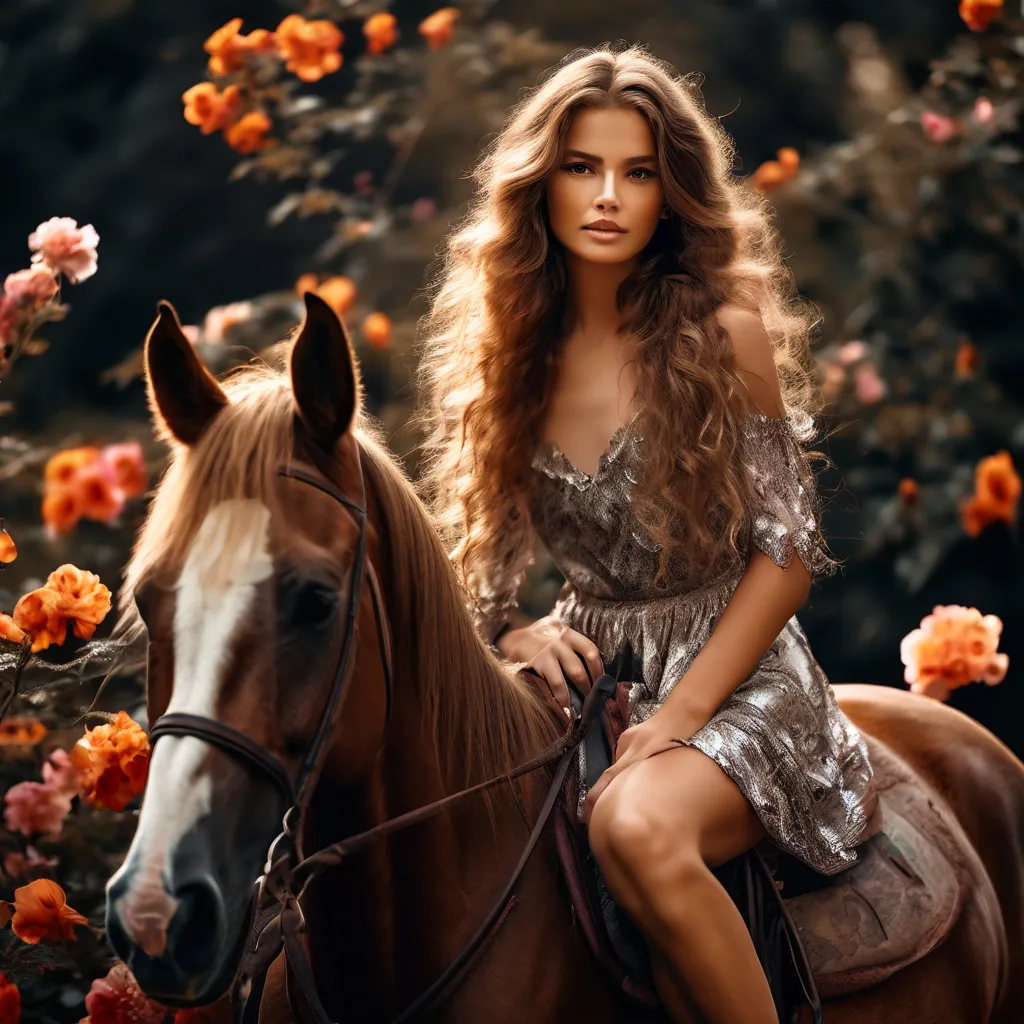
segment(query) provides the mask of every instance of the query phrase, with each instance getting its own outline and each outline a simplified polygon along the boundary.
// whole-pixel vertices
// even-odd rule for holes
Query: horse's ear
[[[144,357],[145,373],[150,404],[155,420],[172,436],[187,446],[194,445],[219,411],[228,404],[228,398],[197,355],[182,329],[174,307],[166,300],[158,303],[158,315],[146,338]]]
[[[358,386],[355,359],[347,332],[335,312],[322,298],[311,292],[305,292],[306,317],[292,350],[290,364],[292,386],[298,414],[303,424],[318,444],[330,449],[349,428],[354,418],[358,399]]]

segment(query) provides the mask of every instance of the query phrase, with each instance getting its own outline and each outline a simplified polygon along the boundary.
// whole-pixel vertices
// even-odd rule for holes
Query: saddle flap
[[[881,830],[858,847],[858,862],[832,878],[828,886],[786,897],[785,867],[780,872],[786,905],[794,921],[822,998],[835,998],[878,984],[901,968],[925,956],[944,939],[959,916],[969,883],[967,839],[951,824],[922,783],[896,755],[868,737],[882,817]]]

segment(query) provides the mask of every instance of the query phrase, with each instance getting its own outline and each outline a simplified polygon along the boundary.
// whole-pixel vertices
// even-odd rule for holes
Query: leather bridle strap
[[[269,779],[285,798],[287,807],[295,805],[295,793],[291,780],[283,763],[270,751],[240,731],[219,721],[190,713],[169,713],[160,717],[150,729],[149,740],[151,745],[162,735],[192,736],[205,741],[245,762]]]

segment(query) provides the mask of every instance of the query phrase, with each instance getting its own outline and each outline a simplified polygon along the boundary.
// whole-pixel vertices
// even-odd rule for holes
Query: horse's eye
[[[306,584],[299,592],[295,605],[295,621],[300,625],[317,627],[325,625],[336,615],[339,594],[334,589],[319,583]]]

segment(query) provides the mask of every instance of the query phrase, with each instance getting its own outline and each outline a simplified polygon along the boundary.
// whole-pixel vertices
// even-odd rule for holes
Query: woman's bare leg
[[[711,870],[756,844],[766,832],[743,794],[714,761],[693,748],[678,748],[642,761],[621,772],[599,797],[590,818],[590,842],[612,893],[660,953],[656,983],[674,1021],[694,1024],[690,1004],[711,1024],[779,1024],[770,990],[742,916]]]

